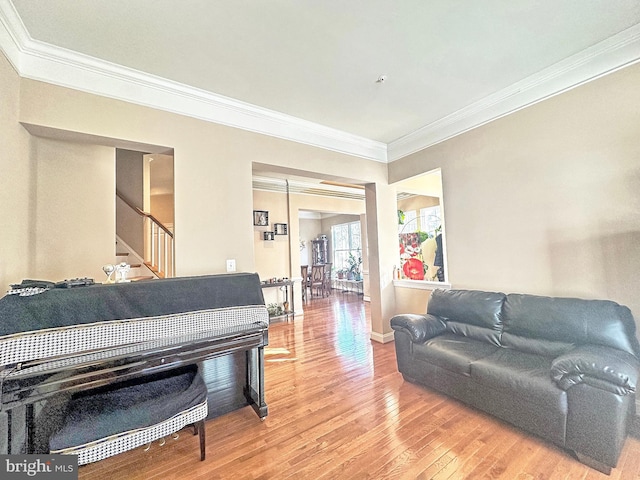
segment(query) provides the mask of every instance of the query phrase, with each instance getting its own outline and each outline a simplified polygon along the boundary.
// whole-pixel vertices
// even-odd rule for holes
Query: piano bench
[[[77,454],[79,465],[95,462],[116,454],[133,449],[174,433],[189,425],[193,424],[199,437],[201,460],[205,459],[205,441],[204,420],[207,415],[207,388],[196,366],[163,372],[108,386],[82,392],[73,396],[62,428],[49,438],[50,454]]]

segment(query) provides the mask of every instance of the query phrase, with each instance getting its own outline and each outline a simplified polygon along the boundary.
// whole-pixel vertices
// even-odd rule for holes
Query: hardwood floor
[[[249,406],[207,421],[207,459],[200,463],[197,437],[184,430],[177,441],[169,439],[164,446],[154,443],[147,453],[141,448],[80,468],[80,479],[369,479],[463,478],[542,479],[640,479],[640,439],[631,436],[627,440],[617,467],[609,477],[584,466],[563,450],[442,395],[404,381],[397,370],[393,343],[383,345],[369,340],[368,306],[355,294],[335,294],[327,298],[315,298],[306,302],[304,318],[270,326],[270,345],[266,355],[266,394],[269,416],[262,423]]]

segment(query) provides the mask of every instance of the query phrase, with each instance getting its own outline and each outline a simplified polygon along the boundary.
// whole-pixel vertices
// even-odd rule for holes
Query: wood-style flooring
[[[383,345],[369,340],[370,325],[368,307],[359,295],[338,293],[326,298],[314,298],[305,302],[305,315],[287,323],[275,323],[270,328],[270,345],[266,354],[265,381],[269,415],[263,423],[249,406],[206,421],[207,447],[205,461],[200,462],[197,438],[184,430],[176,442],[169,438],[163,447],[155,441],[147,453],[141,448],[80,468],[80,479],[347,479],[490,478],[513,479],[640,479],[640,439],[631,435],[627,440],[617,467],[609,477],[585,466],[563,450],[445,396],[405,381],[397,370],[393,343]]]

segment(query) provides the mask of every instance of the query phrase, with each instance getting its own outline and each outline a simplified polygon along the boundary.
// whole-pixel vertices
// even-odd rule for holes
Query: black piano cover
[[[176,278],[104,285],[100,284],[70,288],[56,288],[37,295],[21,297],[17,295],[8,295],[0,299],[0,337],[17,333],[106,321],[158,316],[194,311],[230,307],[265,305],[258,274],[238,273],[206,276]]]

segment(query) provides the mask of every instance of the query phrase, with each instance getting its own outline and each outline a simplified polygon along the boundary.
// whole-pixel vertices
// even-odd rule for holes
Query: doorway
[[[118,252],[129,256],[128,263],[139,263],[149,273],[161,278],[175,276],[174,236],[174,179],[173,152],[150,154],[146,152],[116,148],[116,240]]]
[[[313,241],[318,240],[325,235],[327,239],[327,258],[324,262],[333,264],[332,246],[330,245],[331,225],[361,220],[364,232],[365,192],[363,187],[339,185],[326,181],[281,172],[277,173],[261,169],[257,172],[254,167],[253,186],[253,210],[268,212],[269,226],[254,226],[254,250],[256,270],[262,279],[288,277],[295,281],[295,298],[296,314],[303,314],[302,288],[304,284],[302,266],[306,265],[310,273],[313,262]],[[272,230],[274,225],[280,222],[288,223],[287,236],[275,235],[272,240],[264,240],[264,233]],[[274,296],[264,299],[268,303],[277,303],[283,300]],[[363,257],[362,272],[366,279],[366,258]],[[331,265],[331,274],[330,285],[335,275],[335,266]]]

